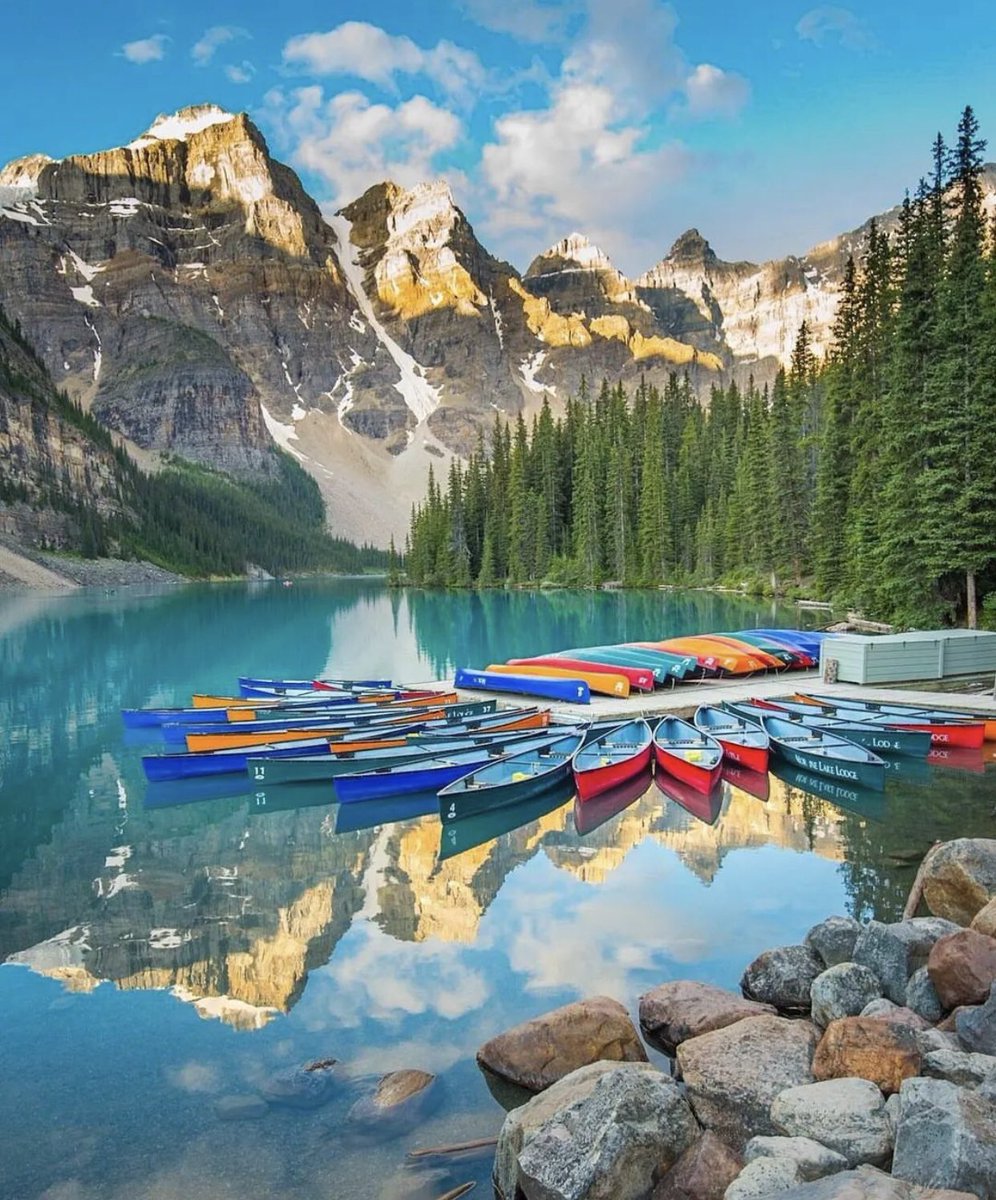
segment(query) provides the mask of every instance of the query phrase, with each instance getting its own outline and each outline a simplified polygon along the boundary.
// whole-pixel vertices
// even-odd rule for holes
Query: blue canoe
[[[395,686],[390,679],[335,679],[315,677],[307,680],[274,679],[241,676],[237,678],[239,688],[278,690],[288,692],[313,691],[316,683],[345,691],[356,689],[391,689]],[[242,696],[249,694],[241,691]]]
[[[796,647],[806,654],[818,661],[820,656],[820,649],[823,641],[826,637],[831,636],[821,631],[806,631],[786,629],[750,629],[743,632],[753,635],[770,637],[792,648]]]
[[[341,804],[428,791],[437,792],[444,787],[481,768],[509,757],[539,752],[562,740],[563,735],[544,732],[541,736],[519,742],[513,748],[480,746],[461,752],[391,767],[337,776],[334,781],[336,798]],[[567,731],[571,734],[581,734],[579,729]]]
[[[467,668],[457,668],[453,685],[458,689],[494,691],[528,695],[568,702],[590,704],[590,692],[588,684],[582,680],[498,674]]]

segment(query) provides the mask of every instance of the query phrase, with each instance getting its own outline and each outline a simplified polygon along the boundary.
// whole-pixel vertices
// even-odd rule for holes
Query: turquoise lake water
[[[940,765],[906,763],[890,774],[884,796],[867,796],[789,776],[768,778],[766,799],[725,783],[712,811],[688,810],[653,785],[624,808],[578,815],[568,794],[506,817],[507,831],[480,825],[441,845],[438,818],[354,805],[341,813],[322,791],[252,793],[237,786],[157,794],[144,784],[139,757],[157,744],[124,734],[120,707],[185,703],[192,690],[230,690],[238,673],[385,675],[408,681],[446,678],[455,668],[564,646],[799,622],[796,610],[702,593],[446,595],[390,592],[374,581],[301,582],[294,587],[226,585],[140,593],[0,596],[0,1146],[2,1200],[264,1199],[422,1200],[474,1179],[488,1197],[489,1156],[406,1166],[407,1150],[493,1135],[504,1115],[473,1063],[477,1045],[505,1027],[581,996],[607,992],[634,1010],[640,993],[669,978],[692,977],[735,988],[744,965],[764,947],[799,940],[811,923],[834,911],[890,919],[900,911],[919,858],[935,838],[992,834],[996,773],[987,754],[957,756]],[[215,1105],[226,1096],[252,1096],[276,1072],[328,1057],[339,1061],[330,1101],[313,1111],[272,1108],[258,1120],[220,1121]],[[416,1067],[439,1076],[415,1128],[377,1132],[347,1115],[381,1073]]]

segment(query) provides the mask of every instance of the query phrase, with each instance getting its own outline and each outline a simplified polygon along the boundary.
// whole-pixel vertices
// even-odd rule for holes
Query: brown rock
[[[969,928],[939,939],[932,949],[927,964],[928,972],[943,1006],[947,1010],[960,1005],[980,1004],[985,1001],[996,978],[996,940]]]
[[[716,1132],[726,1143],[740,1149],[754,1135],[770,1135],[780,1132],[771,1121],[770,1110],[774,1098],[785,1089],[812,1082],[811,1060],[819,1035],[811,1022],[763,1015],[746,1019],[685,1041],[678,1047],[677,1059],[692,1107],[701,1125]]]
[[[933,851],[924,879],[924,897],[931,913],[967,927],[976,914],[996,896],[996,839],[964,838],[942,844]]]
[[[921,1060],[914,1030],[909,1026],[869,1017],[847,1017],[830,1022],[818,1046],[813,1061],[813,1074],[817,1081],[836,1078],[859,1077],[872,1081],[886,1094],[897,1092],[903,1080],[919,1073]]]
[[[996,938],[996,896],[976,914],[971,923],[971,929],[990,937]]]
[[[435,1081],[435,1075],[419,1070],[398,1070],[382,1077],[372,1099],[375,1106],[381,1109],[388,1109],[404,1102],[430,1086]]]
[[[624,1006],[609,997],[598,996],[561,1007],[500,1034],[480,1047],[477,1053],[477,1061],[480,1066],[533,1092],[541,1091],[578,1068],[598,1061],[645,1062],[648,1057]]]
[[[685,1040],[727,1026],[745,1018],[766,1014],[776,1015],[776,1010],[770,1005],[748,1000],[737,994],[715,986],[694,981],[680,980],[660,985],[641,997],[639,1004],[639,1021],[644,1034],[670,1054]]]
[[[715,1134],[707,1130],[680,1158],[660,1181],[652,1194],[652,1200],[722,1200],[726,1189],[739,1173],[744,1164],[741,1155],[731,1149]]]

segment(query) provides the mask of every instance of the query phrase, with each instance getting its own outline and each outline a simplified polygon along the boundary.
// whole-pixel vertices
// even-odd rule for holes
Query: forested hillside
[[[352,571],[385,564],[384,553],[329,536],[325,528],[325,507],[316,484],[291,457],[278,451],[272,479],[239,478],[174,459],[154,475],[140,471],[102,425],[54,387],[44,368],[18,330],[0,310],[0,529],[24,544],[96,556],[113,555],[144,559],[190,576],[242,574],[251,563],[274,573],[323,570]]]
[[[972,109],[964,110],[952,150],[937,135],[930,174],[903,203],[897,232],[889,237],[873,221],[859,259],[849,259],[830,352],[822,363],[813,358],[807,325],[800,328],[790,369],[781,371],[771,387],[714,388],[707,408],[697,402],[688,381],[674,374],[664,391],[643,383],[630,394],[605,382],[594,397],[583,386],[560,421],[545,407],[531,427],[496,424],[489,448],[482,443],[464,470],[455,463],[444,485],[432,479],[425,502],[413,512],[407,550],[407,575],[415,583],[463,586],[550,580],[587,586],[611,579],[630,584],[723,583],[783,591],[794,589],[859,606],[867,613],[909,624],[975,617],[980,602],[991,624],[996,616],[996,236],[987,223],[981,182],[984,145]]]

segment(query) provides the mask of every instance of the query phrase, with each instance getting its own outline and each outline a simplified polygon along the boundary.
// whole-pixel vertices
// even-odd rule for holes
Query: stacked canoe
[[[830,635],[792,630],[748,630],[735,633],[710,634],[561,649],[490,665],[483,669],[461,668],[456,673],[455,686],[462,689],[517,693],[574,703],[589,703],[593,694],[625,699],[634,691],[651,692],[656,688],[709,678],[812,668],[819,662],[821,640]]]

